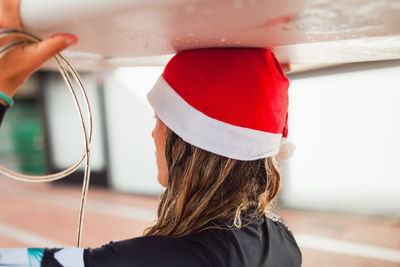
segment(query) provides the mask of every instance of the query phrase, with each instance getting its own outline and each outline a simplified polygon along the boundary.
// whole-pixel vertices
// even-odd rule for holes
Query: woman
[[[200,49],[180,52],[168,63],[163,74],[147,97],[157,115],[157,122],[153,133],[156,149],[159,183],[167,188],[160,200],[157,222],[146,230],[143,237],[112,243],[96,249],[67,248],[63,249],[0,249],[0,266],[10,265],[27,266],[231,266],[301,266],[301,253],[290,231],[280,220],[270,219],[263,212],[279,192],[280,176],[274,157],[278,154],[281,138],[287,134],[287,94],[288,82],[273,54],[266,49]],[[4,94],[0,95],[0,122],[8,105],[18,86],[37,68],[44,62],[67,47],[77,42],[77,38],[68,34],[58,34],[37,44],[15,49],[0,60],[0,89]],[[0,28],[21,29],[18,12],[18,0],[1,0],[0,5]],[[11,40],[0,40],[0,46],[5,44]]]

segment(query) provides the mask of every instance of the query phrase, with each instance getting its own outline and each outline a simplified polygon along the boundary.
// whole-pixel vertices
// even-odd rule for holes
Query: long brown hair
[[[160,199],[158,210],[158,218],[155,224],[145,230],[145,235],[152,235],[180,237],[212,228],[239,228],[259,218],[278,193],[280,185],[280,173],[274,157],[267,158],[250,161],[244,161],[232,159],[209,152],[187,143],[167,127],[165,152],[168,169],[168,184],[165,191]]]

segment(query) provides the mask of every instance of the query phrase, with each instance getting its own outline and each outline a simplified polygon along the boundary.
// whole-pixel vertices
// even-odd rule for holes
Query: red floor
[[[400,218],[390,218],[302,211],[287,210],[283,209],[278,212],[290,225],[303,252],[303,266],[336,266],[400,266]],[[48,184],[34,184],[17,182],[2,178],[0,182],[0,247],[74,246],[76,238],[76,228],[80,196],[80,187],[53,186]],[[146,226],[154,220],[157,203],[157,198],[118,193],[101,189],[91,188],[88,197],[85,219],[83,241],[83,247],[96,247],[113,240],[118,240],[140,236]]]

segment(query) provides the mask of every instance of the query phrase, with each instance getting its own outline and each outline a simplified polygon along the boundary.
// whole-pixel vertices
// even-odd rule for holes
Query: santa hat
[[[286,139],[287,135],[288,88],[289,84],[278,61],[270,50],[259,48],[209,48],[184,51],[175,55],[166,66],[164,72],[148,95],[148,99],[158,117],[174,132],[188,143],[213,153],[239,160],[253,160],[278,155],[282,141]],[[291,148],[286,146],[278,157],[283,159],[291,155]]]

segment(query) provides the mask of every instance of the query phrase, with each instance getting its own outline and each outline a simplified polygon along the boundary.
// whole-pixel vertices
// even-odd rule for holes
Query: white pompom
[[[279,152],[277,156],[278,159],[281,160],[287,160],[293,155],[296,148],[294,144],[286,141],[286,138],[282,138],[282,140]]]

